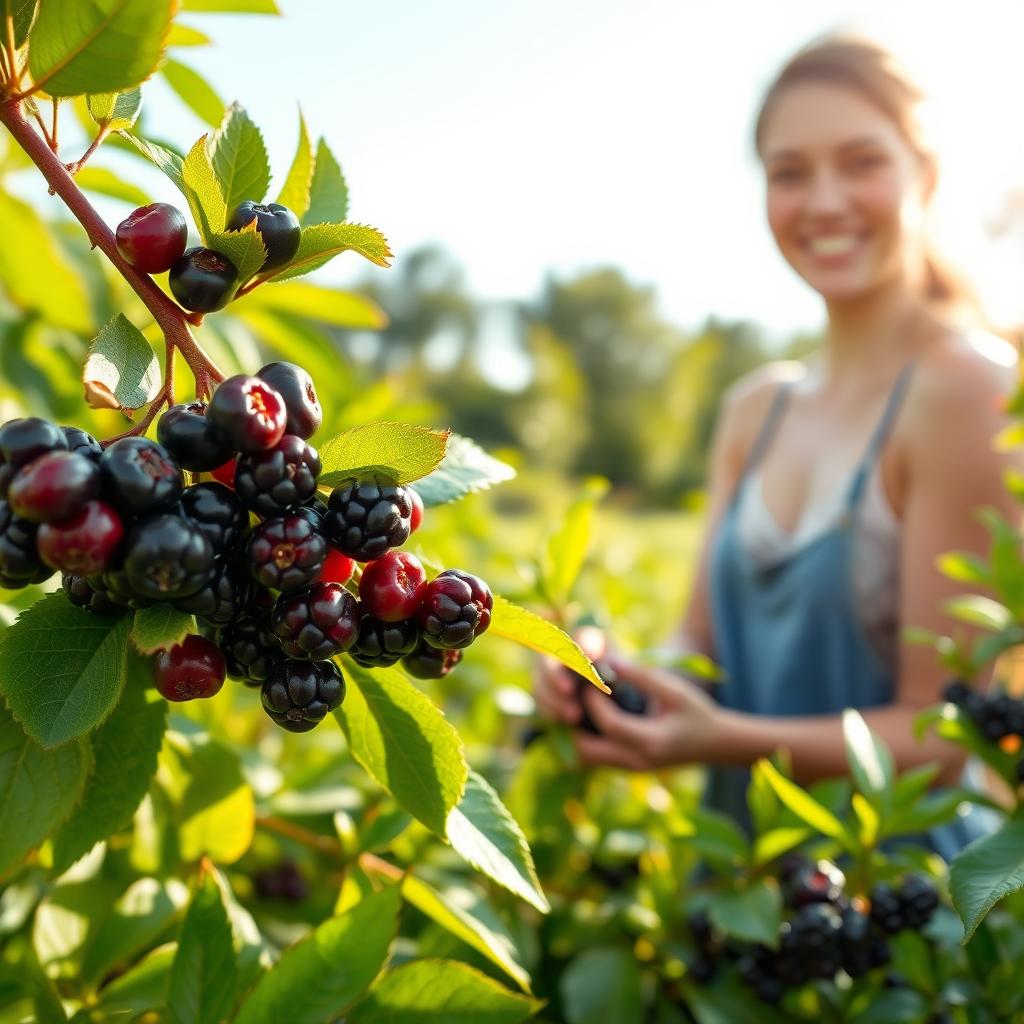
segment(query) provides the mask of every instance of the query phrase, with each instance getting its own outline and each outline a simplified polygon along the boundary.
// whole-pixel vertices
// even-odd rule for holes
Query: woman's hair
[[[781,94],[793,84],[812,82],[846,86],[855,91],[890,119],[915,154],[924,162],[935,164],[935,153],[927,142],[919,114],[925,94],[889,52],[875,42],[857,35],[844,33],[828,35],[812,42],[796,53],[783,67],[769,86],[762,101],[755,125],[754,142],[759,154],[768,117]],[[925,252],[926,277],[924,291],[925,300],[955,320],[968,322],[975,326],[989,326],[977,293],[960,273],[928,241]]]

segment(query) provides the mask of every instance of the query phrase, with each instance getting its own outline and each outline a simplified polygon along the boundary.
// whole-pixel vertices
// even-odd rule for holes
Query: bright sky
[[[865,30],[894,49],[930,91],[936,113],[943,180],[937,200],[937,235],[950,257],[967,267],[998,321],[1024,320],[1024,230],[994,243],[985,232],[1011,186],[1024,182],[1024,132],[1019,125],[1020,48],[1024,33],[1024,5],[1015,0],[973,0],[969,7],[926,0],[714,0],[377,0],[279,0],[285,17],[195,16],[191,21],[214,37],[218,47],[175,54],[204,72],[226,100],[238,98],[266,133],[277,182],[290,162],[296,138],[296,104],[300,100],[312,132],[325,134],[350,181],[352,218],[383,229],[398,257],[428,239],[442,243],[462,263],[474,293],[494,300],[530,297],[548,274],[613,262],[636,281],[656,284],[664,313],[686,327],[709,315],[753,319],[779,334],[821,323],[820,304],[777,255],[763,219],[761,178],[749,146],[753,117],[761,90],[789,53],[822,30],[847,27]],[[150,89],[152,118],[168,117],[166,135],[187,146],[201,131],[161,89]],[[369,266],[350,255],[335,261],[332,279],[350,284]]]

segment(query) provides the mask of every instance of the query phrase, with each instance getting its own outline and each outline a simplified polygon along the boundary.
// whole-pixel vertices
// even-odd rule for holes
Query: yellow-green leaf
[[[393,255],[384,236],[376,229],[367,225],[351,224],[319,224],[303,228],[299,248],[293,260],[270,279],[280,281],[302,276],[323,266],[335,256],[346,251],[356,252],[374,264],[387,268]]]
[[[801,819],[821,833],[840,842],[848,849],[852,849],[855,845],[848,831],[834,814],[795,783],[785,777],[765,758],[756,763],[780,800],[784,804]]]
[[[167,47],[189,47],[210,45],[212,41],[206,34],[192,27],[179,23],[173,23],[167,39]]]
[[[339,290],[303,282],[294,281],[283,283],[273,288],[259,288],[238,300],[231,312],[241,312],[247,308],[259,308],[306,317],[346,329],[379,330],[388,326],[388,317],[374,301],[357,293]]]
[[[98,126],[113,131],[130,129],[135,123],[141,111],[142,99],[140,88],[136,88],[125,92],[92,94],[87,99],[87,105],[91,116]]]
[[[209,150],[213,167],[229,217],[239,203],[247,200],[258,202],[264,198],[270,179],[269,159],[261,133],[244,109],[236,101],[228,108],[218,129],[210,139]]]
[[[295,157],[276,202],[289,208],[301,220],[309,206],[311,184],[313,173],[313,153],[305,121],[300,110],[299,119],[299,137]]]
[[[401,484],[408,483],[426,475],[436,468],[444,457],[448,434],[409,424],[378,422],[355,427],[325,442],[320,448],[323,469],[319,485],[326,487],[336,485],[346,478],[367,473],[377,473],[388,476]]]
[[[153,201],[150,195],[134,184],[126,181],[109,169],[89,164],[79,170],[75,179],[81,189],[121,200],[135,207],[147,205]]]
[[[309,205],[302,217],[302,225],[329,224],[340,224],[344,222],[348,212],[348,188],[339,164],[329,148],[325,140],[322,136],[318,142],[314,170],[309,192]]]
[[[182,180],[193,217],[204,244],[208,244],[215,234],[223,231],[226,221],[226,204],[214,171],[207,147],[208,136],[204,135],[194,145],[184,160],[182,168]]]
[[[266,250],[261,237],[256,228],[256,220],[252,219],[241,231],[215,232],[207,240],[207,245],[230,259],[238,272],[238,285],[242,284],[248,280],[258,271],[266,257]]]
[[[170,87],[178,96],[202,121],[215,128],[220,122],[225,110],[224,102],[205,78],[189,66],[173,59],[167,59],[161,70],[164,77]]]
[[[495,594],[491,623],[487,635],[501,636],[541,653],[552,656],[569,668],[583,676],[604,693],[612,692],[601,679],[591,662],[576,643],[559,627],[535,614]]]
[[[143,654],[152,654],[158,650],[170,648],[178,644],[191,632],[195,632],[196,624],[193,616],[175,609],[167,603],[158,603],[150,607],[139,611],[135,614],[131,635],[132,644]]]

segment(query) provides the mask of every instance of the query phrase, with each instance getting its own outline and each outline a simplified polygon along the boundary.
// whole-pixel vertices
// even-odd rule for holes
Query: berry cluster
[[[872,888],[866,901],[844,895],[845,879],[841,871],[828,861],[811,862],[796,854],[783,859],[780,874],[788,915],[781,926],[776,949],[758,945],[741,948],[724,943],[705,913],[694,914],[688,922],[698,955],[691,969],[696,981],[709,981],[721,953],[735,959],[740,976],[762,1002],[778,1003],[785,991],[815,980],[832,980],[841,971],[854,979],[890,962],[888,937],[906,929],[919,929],[928,923],[938,904],[937,891],[925,876],[910,875],[897,887],[881,882]]]
[[[945,700],[957,706],[972,722],[984,738],[993,743],[998,743],[1008,750],[1019,750],[1024,737],[1024,701],[1014,697],[1002,690],[983,692],[973,689],[961,680],[953,680],[944,688],[943,695]],[[1017,764],[1017,780],[1024,785],[1024,756]]]
[[[36,419],[13,420],[0,428],[0,585],[12,588],[43,581],[59,569],[66,595],[75,604],[101,616],[164,602],[197,617],[202,631],[154,657],[157,687],[167,699],[178,701],[215,695],[228,675],[260,689],[263,707],[272,720],[291,732],[308,731],[343,702],[346,681],[331,659],[345,651],[367,668],[402,662],[418,678],[442,678],[460,661],[463,649],[489,626],[493,599],[485,582],[460,570],[446,570],[430,580],[416,557],[398,550],[422,520],[423,506],[415,491],[377,474],[344,480],[323,503],[317,493],[322,460],[307,440],[321,425],[322,414],[311,377],[297,365],[277,361],[253,376],[239,375],[220,383],[210,402],[172,406],[157,423],[158,442],[142,437],[124,437],[103,448],[89,434]],[[216,479],[185,484],[183,471],[233,480],[233,488]]]
[[[644,716],[648,711],[648,701],[646,695],[631,684],[623,680],[619,680],[613,668],[607,662],[598,662],[595,667],[600,677],[611,689],[611,700],[625,713]],[[589,713],[583,699],[584,692],[593,687],[592,683],[579,673],[571,672],[577,683],[577,696],[581,709],[581,718],[577,727],[591,734],[599,735],[600,731]]]
[[[175,299],[184,308],[193,312],[206,313],[221,309],[230,302],[240,283],[238,270],[226,254],[201,246],[187,248],[187,224],[181,212],[169,204],[155,203],[134,210],[116,229],[116,243],[120,256],[134,268],[150,275],[169,271],[168,284]],[[301,227],[295,213],[280,204],[261,204],[245,200],[234,210],[226,225],[227,231],[241,231],[254,222],[266,250],[266,257],[258,272],[277,270],[291,262],[300,245]]]

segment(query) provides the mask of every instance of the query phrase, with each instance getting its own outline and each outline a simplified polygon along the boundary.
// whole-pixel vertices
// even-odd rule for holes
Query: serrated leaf
[[[118,313],[109,323],[104,326],[89,348],[83,372],[83,380],[87,400],[91,407],[134,410],[154,400],[160,390],[162,381],[159,361],[146,338],[122,313]]]
[[[325,442],[320,448],[323,470],[319,482],[320,487],[332,487],[351,476],[375,472],[389,477],[402,484],[416,480],[435,470],[445,455],[448,434],[409,424],[378,422],[357,426]]]
[[[203,76],[188,66],[174,59],[166,59],[160,71],[170,87],[177,95],[202,121],[215,128],[220,123],[225,110],[225,103]]]
[[[238,103],[232,103],[225,113],[220,126],[210,140],[210,155],[214,171],[229,215],[242,202],[247,200],[259,202],[265,197],[270,178],[269,160],[261,133],[244,109]]]
[[[387,268],[393,255],[385,238],[377,229],[366,225],[354,224],[319,224],[303,228],[299,247],[295,256],[288,265],[275,273],[267,280],[282,281],[302,276],[322,267],[335,256],[347,251],[354,251],[376,265]]]
[[[351,1024],[453,1024],[519,1024],[535,1015],[543,1004],[507,989],[472,967],[455,961],[432,959],[422,959],[398,966],[382,978],[346,1019]]]
[[[168,976],[175,953],[175,944],[168,944],[155,948],[122,974],[102,987],[96,1009],[103,1011],[106,1017],[113,1017],[119,1013],[142,1014],[148,1011],[163,1011],[166,1006]]]
[[[352,683],[343,704],[335,713],[344,730],[353,756],[359,764],[389,792],[400,805],[438,835],[445,837],[448,815],[462,797],[468,773],[461,738],[439,709],[400,672],[393,668],[368,671],[346,657],[344,664],[346,678]]]
[[[592,663],[574,641],[556,625],[498,595],[494,595],[494,602],[488,634],[503,637],[540,653],[552,656],[571,669],[582,675],[605,693],[611,694],[610,690],[597,673]]]
[[[47,750],[29,738],[6,708],[0,702],[0,879],[31,850],[36,847],[66,819],[80,795],[86,779],[91,759],[88,744],[80,741],[68,744],[55,750]]]
[[[400,898],[399,886],[391,886],[367,897],[345,914],[327,920],[305,939],[285,952],[277,965],[262,978],[235,1018],[235,1024],[274,1024],[285,1021],[289,1024],[320,1024],[345,1012],[375,979],[385,962],[391,941],[396,933]]]
[[[313,174],[310,186],[308,207],[301,218],[302,225],[307,226],[319,224],[340,224],[344,222],[348,212],[348,188],[339,164],[331,152],[325,140],[322,136],[318,141]]]
[[[964,943],[970,940],[981,922],[998,901],[1024,887],[1024,819],[1009,819],[998,831],[978,838],[957,855],[951,866],[949,884],[952,901],[964,925]]]
[[[8,15],[12,17],[14,28],[15,47],[20,48],[28,36],[37,8],[37,0],[0,0],[0,22],[5,21]]]
[[[782,775],[774,765],[765,758],[756,763],[781,802],[801,819],[821,833],[842,843],[847,850],[854,849],[856,844],[846,828],[834,814],[798,785]]]
[[[238,272],[238,285],[242,284],[251,278],[260,268],[266,258],[266,250],[260,234],[256,229],[256,221],[254,220],[239,231],[216,232],[206,241],[209,247],[229,258]]]
[[[83,190],[103,195],[126,202],[136,207],[150,204],[153,200],[149,194],[134,184],[125,180],[107,168],[91,165],[87,165],[79,170],[75,177],[76,184]]]
[[[551,909],[539,882],[528,843],[519,826],[491,786],[477,773],[469,771],[465,791],[458,805],[448,814],[447,837],[452,846],[469,864],[543,913]]]
[[[728,936],[744,941],[762,943],[774,949],[777,944],[782,915],[782,898],[778,886],[760,880],[743,889],[723,893],[710,904],[710,916],[714,925]]]
[[[97,728],[115,708],[125,681],[130,617],[99,617],[70,604],[62,593],[47,596],[20,614],[16,622],[0,635],[0,688],[11,711],[32,738],[48,749],[73,740]]]
[[[127,822],[145,795],[157,767],[157,758],[166,725],[167,702],[147,689],[149,665],[138,656],[129,655],[129,680],[120,701],[105,723],[91,735],[91,743],[94,765],[85,783],[81,799],[68,819],[54,837],[53,859],[55,873],[62,872],[97,843],[115,832]]]
[[[131,636],[132,643],[142,654],[152,654],[161,649],[168,649],[180,643],[186,635],[196,630],[195,618],[190,614],[178,611],[167,603],[159,603],[135,613]]]
[[[118,133],[144,156],[157,166],[176,186],[187,199],[188,194],[183,177],[183,158],[176,153],[154,142],[142,138],[126,131],[122,131]]]
[[[135,123],[141,111],[142,101],[141,89],[136,88],[125,92],[92,94],[87,99],[88,110],[94,121],[99,127],[114,131],[130,129]]]
[[[635,1020],[637,1008],[642,1006],[641,978],[638,964],[631,950],[620,948],[592,948],[576,955],[561,976],[560,987],[567,1024],[623,1024],[627,1021]]]
[[[218,1024],[228,1016],[234,999],[237,976],[232,931],[220,888],[212,871],[203,870],[182,924],[168,985],[167,1008],[172,1024]]]
[[[301,220],[309,206],[311,185],[313,173],[313,153],[304,117],[299,111],[299,135],[296,152],[291,166],[276,202],[289,208]]]
[[[204,244],[208,245],[214,234],[222,232],[226,222],[226,205],[210,159],[207,143],[208,136],[204,135],[194,145],[185,158],[182,168],[182,180],[194,221]]]
[[[486,453],[473,440],[457,434],[450,433],[444,458],[435,470],[426,476],[416,481],[415,487],[427,508],[454,501],[468,494],[477,492],[514,478],[517,473],[514,468]]]
[[[297,281],[278,284],[273,288],[259,288],[236,300],[232,307],[232,313],[239,314],[254,309],[290,314],[349,329],[381,330],[388,325],[388,317],[374,301],[360,294]]]
[[[91,0],[87,4],[77,0],[46,0],[41,6],[29,36],[29,67],[35,87],[44,89],[49,95],[60,97],[94,93],[125,91],[143,82],[158,66],[177,0]]]
[[[475,949],[505,972],[526,992],[530,992],[530,976],[520,962],[513,940],[496,915],[491,922],[486,922],[461,900],[452,900],[446,892],[435,888],[420,878],[407,874],[402,882],[402,894],[405,900],[436,923]]]

